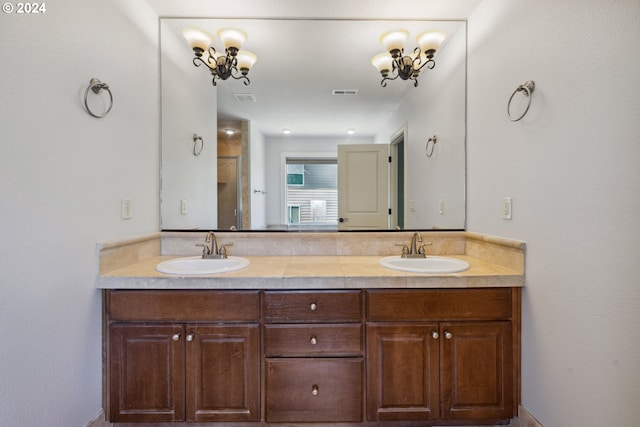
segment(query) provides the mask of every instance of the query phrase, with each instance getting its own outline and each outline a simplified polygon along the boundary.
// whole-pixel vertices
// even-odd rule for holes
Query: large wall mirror
[[[369,230],[390,229],[425,230],[465,228],[466,132],[466,23],[462,21],[414,21],[291,19],[204,19],[162,18],[160,39],[162,107],[161,220],[162,230]],[[212,77],[206,66],[194,67],[194,54],[181,32],[187,27],[195,27],[214,35],[214,49],[224,52],[224,46],[216,34],[221,27],[239,28],[248,35],[243,48],[256,54],[257,61],[248,74],[250,84],[232,78],[212,84]],[[382,77],[371,63],[372,57],[385,50],[379,40],[383,33],[401,28],[409,31],[405,55],[417,48],[416,36],[427,30],[443,31],[447,36],[435,56],[435,68],[421,70],[416,87],[413,81],[397,79],[381,84]],[[378,180],[387,192],[374,195],[353,189],[354,183],[371,183]],[[383,223],[360,223],[359,217],[367,217],[369,207],[384,208]],[[366,163],[373,158],[384,158],[386,163]],[[365,150],[365,160],[353,153]]]

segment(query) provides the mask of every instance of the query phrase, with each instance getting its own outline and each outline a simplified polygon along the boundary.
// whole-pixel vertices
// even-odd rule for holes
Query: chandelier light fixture
[[[399,77],[403,80],[413,80],[416,88],[418,85],[418,78],[423,68],[432,69],[435,67],[434,55],[439,48],[446,36],[443,32],[437,31],[429,31],[419,34],[416,38],[419,47],[416,47],[411,54],[404,55],[404,44],[409,36],[409,31],[401,29],[384,33],[379,39],[387,51],[373,57],[371,61],[373,66],[380,72],[383,78],[381,82],[381,87],[386,87],[388,80],[394,80]]]
[[[234,79],[243,79],[245,85],[249,85],[250,81],[247,75],[257,60],[256,54],[248,51],[240,50],[248,35],[242,30],[231,28],[221,28],[217,33],[218,37],[223,43],[225,47],[225,53],[218,52],[212,45],[214,39],[212,35],[202,30],[196,28],[188,27],[183,29],[182,34],[188,42],[194,53],[193,63],[197,68],[203,64],[209,69],[213,77],[212,82],[213,86],[217,85],[216,79],[227,80],[230,76]]]

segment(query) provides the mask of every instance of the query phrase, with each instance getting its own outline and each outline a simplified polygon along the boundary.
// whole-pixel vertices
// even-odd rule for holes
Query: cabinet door
[[[187,421],[207,422],[216,421],[260,421],[260,354],[259,325],[187,325],[187,376],[186,381]]]
[[[179,324],[159,325],[131,325],[115,324],[110,327],[110,420],[119,422],[158,421],[180,421],[184,419],[184,341],[183,326]]]
[[[368,323],[366,328],[367,334],[367,416],[369,420],[422,420],[439,418],[439,341],[437,323],[406,323],[382,324]]]
[[[442,351],[441,355],[442,373],[442,400],[443,418],[464,419],[474,419],[509,418],[514,416],[512,334],[510,321],[500,322],[461,322],[441,323],[441,339]]]

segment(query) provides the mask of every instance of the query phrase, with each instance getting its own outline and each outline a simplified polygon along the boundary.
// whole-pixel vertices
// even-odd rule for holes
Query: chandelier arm
[[[394,77],[388,77],[388,76],[383,78],[381,82],[381,86],[384,87],[388,86],[387,85],[386,81],[388,80],[390,81],[395,80],[399,77],[399,73],[398,75],[397,71]]]
[[[435,66],[435,62],[433,59],[429,59],[423,63],[419,68],[415,68],[416,71],[420,71],[421,70],[425,67],[428,69],[433,69]]]
[[[200,57],[195,57],[194,56],[193,61],[194,66],[199,67],[203,64],[209,68],[210,70],[211,68],[207,62]]]
[[[245,80],[243,83],[248,86],[250,83],[250,81],[247,75],[242,74],[240,75],[234,75],[233,72],[230,76],[234,79],[239,80]],[[232,71],[238,72],[237,68],[233,67]]]

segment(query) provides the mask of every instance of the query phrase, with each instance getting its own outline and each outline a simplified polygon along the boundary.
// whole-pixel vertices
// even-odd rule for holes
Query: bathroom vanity
[[[179,277],[156,273],[154,265],[170,257],[163,255],[146,258],[104,273],[97,278],[104,297],[104,334],[105,412],[112,423],[195,422],[234,426],[259,425],[290,426],[305,423],[334,424],[340,426],[411,426],[501,424],[515,416],[520,398],[520,296],[525,277],[517,265],[496,263],[486,238],[469,245],[470,233],[461,233],[468,254],[454,255],[469,262],[471,268],[463,273],[424,275],[381,268],[373,255],[269,256],[246,256],[252,262],[246,269],[222,275]],[[518,258],[516,244],[507,242],[506,257]]]

